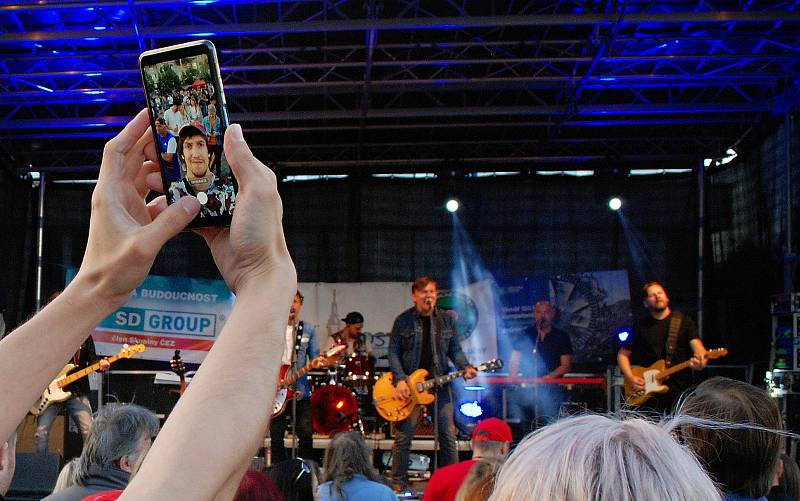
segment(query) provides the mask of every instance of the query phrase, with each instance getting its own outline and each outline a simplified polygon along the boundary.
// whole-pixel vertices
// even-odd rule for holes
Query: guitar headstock
[[[170,361],[170,365],[173,371],[179,376],[185,375],[186,369],[182,358],[180,355],[180,350],[175,350],[175,354]]]
[[[490,360],[481,364],[477,367],[478,371],[484,372],[488,372],[495,371],[501,369],[504,365],[503,361],[499,357],[494,359]]]
[[[143,352],[147,349],[144,344],[137,344],[130,346],[124,346],[120,351],[117,356],[119,358],[132,358],[135,354]]]
[[[725,356],[729,353],[727,348],[716,348],[714,349],[707,350],[705,357],[708,359],[714,359]]]

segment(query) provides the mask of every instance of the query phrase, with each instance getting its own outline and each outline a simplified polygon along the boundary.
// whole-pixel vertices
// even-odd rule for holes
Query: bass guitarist
[[[48,451],[50,431],[60,410],[64,408],[79,430],[85,443],[91,428],[92,418],[92,408],[88,397],[90,389],[88,379],[84,377],[65,387],[64,390],[71,392],[71,396],[63,402],[50,404],[37,418],[37,426],[35,434],[38,453],[44,453]],[[90,335],[75,353],[69,362],[76,366],[75,371],[99,362],[101,371],[107,370],[111,364],[105,359],[100,359],[96,354],[93,340]]]
[[[310,401],[310,389],[307,378],[303,376],[296,381],[296,403],[289,402],[286,412],[270,420],[270,436],[272,460],[273,464],[290,458],[284,444],[284,435],[288,426],[292,421],[292,410],[294,406],[296,413],[296,429],[295,433],[299,440],[299,457],[313,460],[313,432]],[[285,338],[285,346],[282,358],[282,365],[293,365],[296,370],[300,370],[310,361],[319,356],[320,352],[316,331],[310,324],[306,324],[300,320],[300,314],[303,306],[304,296],[297,290],[289,312]]]
[[[407,383],[408,375],[420,368],[425,369],[434,377],[448,373],[447,359],[451,360],[459,370],[467,369],[465,379],[473,379],[478,372],[468,361],[462,350],[457,336],[454,317],[447,312],[436,308],[438,290],[436,281],[424,275],[413,282],[411,296],[414,306],[400,314],[395,320],[391,333],[388,351],[389,363],[396,389],[395,399],[406,400],[412,396]],[[439,445],[439,467],[452,464],[458,461],[452,401],[449,384],[435,389]],[[392,470],[391,474],[393,486],[397,491],[404,490],[408,487],[407,471],[411,442],[415,434],[420,410],[419,406],[408,418],[397,423],[392,455]]]
[[[631,365],[649,366],[660,360],[666,360],[667,367],[690,359],[690,367],[694,370],[702,370],[706,365],[707,361],[705,356],[707,351],[699,337],[697,328],[691,318],[670,308],[669,298],[662,284],[651,280],[641,288],[643,303],[649,314],[636,322],[633,327],[632,338],[629,344],[620,348],[617,357],[618,365],[628,384],[638,391],[644,389],[644,379],[634,375],[631,369]],[[676,373],[664,382],[669,388],[668,392],[655,394],[646,403],[647,410],[663,413],[669,411],[677,397],[692,384],[691,373],[685,371]]]

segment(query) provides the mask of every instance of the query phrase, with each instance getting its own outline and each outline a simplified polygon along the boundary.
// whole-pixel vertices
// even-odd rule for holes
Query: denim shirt
[[[423,335],[422,319],[416,309],[412,307],[399,315],[395,320],[390,336],[388,352],[389,363],[395,383],[406,380],[411,373],[418,368],[421,360]],[[446,312],[436,308],[431,319],[432,334],[438,342],[439,367],[442,374],[446,374],[448,370],[447,359],[449,358],[459,370],[466,368],[469,364],[458,339],[454,318]]]
[[[313,326],[310,324],[303,322],[303,330],[300,347],[297,357],[295,368],[299,370],[303,368],[313,359],[320,355],[319,344],[317,334]],[[298,394],[298,398],[305,398],[310,396],[310,389],[307,376],[302,376],[297,382],[296,389]]]

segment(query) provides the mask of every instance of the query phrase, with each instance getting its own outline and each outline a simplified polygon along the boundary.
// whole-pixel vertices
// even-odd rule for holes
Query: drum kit
[[[315,432],[333,435],[338,432],[357,429],[365,433],[365,421],[375,422],[375,411],[371,401],[372,388],[379,376],[375,371],[376,360],[373,355],[354,353],[344,358],[342,364],[332,366],[326,371],[313,371],[309,373],[309,380],[312,386],[311,405],[312,423]]]

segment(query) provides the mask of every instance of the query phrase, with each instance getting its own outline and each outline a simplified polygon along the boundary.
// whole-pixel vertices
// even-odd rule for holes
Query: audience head
[[[509,501],[521,499],[564,499],[572,501],[632,501],[640,499],[665,501],[720,500],[720,494],[695,457],[676,442],[664,427],[643,419],[634,418],[626,420],[600,415],[584,415],[562,419],[533,433],[519,444],[502,467],[496,479],[494,491],[489,499],[493,501]]]
[[[482,459],[473,465],[463,482],[456,495],[455,501],[485,501],[489,499],[494,487],[496,476],[502,464],[502,460],[495,458],[489,459]]]
[[[781,452],[782,470],[782,474],[779,479],[779,484],[784,486],[789,496],[796,501],[800,500],[800,469],[796,461],[792,459],[789,455]]]
[[[337,433],[330,441],[326,450],[323,465],[324,474],[322,482],[332,481],[337,485],[350,479],[354,474],[360,474],[373,481],[384,482],[382,478],[372,465],[369,448],[361,433],[354,431]]]
[[[313,501],[315,492],[318,484],[318,465],[312,460],[300,458],[295,458],[277,463],[270,468],[267,473],[281,491],[286,501]]]
[[[474,457],[489,458],[502,458],[509,452],[509,446],[513,439],[511,430],[508,424],[497,418],[492,417],[479,422],[473,430],[471,443]]]
[[[75,485],[78,468],[78,465],[80,458],[76,457],[65,463],[60,471],[53,489],[52,493],[56,493],[69,487]]]
[[[681,436],[701,460],[712,478],[720,484],[725,491],[755,498],[767,495],[774,478],[783,441],[781,433],[783,427],[780,412],[775,401],[768,396],[764,390],[743,382],[721,377],[713,377],[701,383],[696,389],[686,396],[678,408],[677,414],[724,423],[716,426],[686,425],[680,427]],[[750,426],[724,426],[729,423]]]
[[[265,473],[258,471],[248,470],[243,477],[235,495],[232,501],[283,501],[284,498],[279,488]]]
[[[82,485],[100,468],[115,468],[131,473],[135,472],[146,454],[159,430],[158,418],[146,408],[133,404],[108,404],[101,408],[95,415],[90,433],[85,442],[78,468],[77,483]]]

